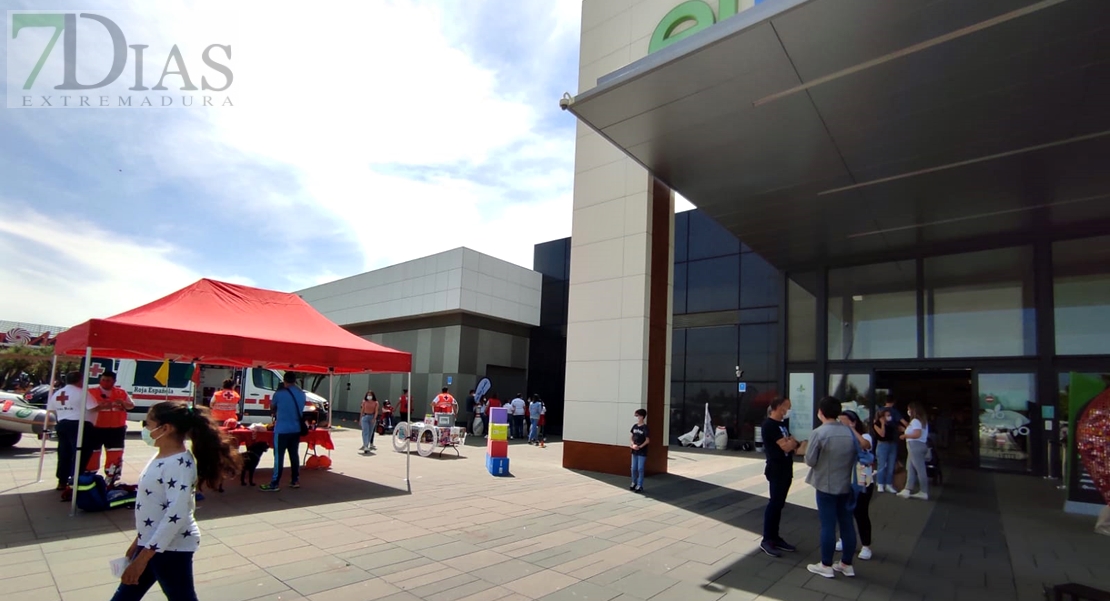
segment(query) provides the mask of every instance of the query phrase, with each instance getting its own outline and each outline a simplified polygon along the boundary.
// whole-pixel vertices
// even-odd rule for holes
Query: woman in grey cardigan
[[[840,400],[826,396],[818,403],[818,416],[823,424],[811,433],[804,461],[811,469],[806,481],[816,490],[816,498],[820,523],[820,541],[821,563],[807,565],[809,572],[832,579],[837,571],[851,578],[855,575],[852,563],[857,541],[853,512],[849,507],[851,499],[851,477],[858,459],[855,435],[851,429],[838,421],[841,410]],[[843,549],[840,562],[833,564],[838,524],[840,529]]]

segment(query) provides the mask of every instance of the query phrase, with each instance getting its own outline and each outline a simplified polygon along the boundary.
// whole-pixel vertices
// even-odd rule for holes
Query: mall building
[[[677,191],[774,268],[779,303],[776,357],[768,375],[740,350],[719,356],[704,376],[725,386],[736,365],[793,398],[795,414],[813,415],[813,400],[828,394],[865,409],[886,396],[928,405],[950,464],[1047,476],[1060,467],[1052,451],[1062,427],[1110,382],[1110,104],[1110,3],[1100,0],[1010,0],[1002,2],[847,0],[583,0],[578,92],[559,103],[578,119],[566,330],[564,466],[623,474],[627,469],[628,426],[635,408],[647,407],[653,439],[665,440],[676,419],[685,420],[691,379],[704,377],[671,359],[700,327],[747,327],[744,303],[723,309],[709,300],[705,324],[686,314],[685,328],[677,327],[682,304],[706,302],[693,283],[726,262],[686,255],[685,268],[676,263],[682,228],[673,211]],[[1078,470],[1070,470],[1073,503],[1092,490]],[[666,471],[665,454],[649,455],[648,471]]]

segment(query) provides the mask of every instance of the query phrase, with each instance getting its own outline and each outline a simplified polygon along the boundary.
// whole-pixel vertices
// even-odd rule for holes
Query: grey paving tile
[[[678,580],[637,570],[637,571],[609,585],[611,588],[642,599],[649,599],[677,584]]]
[[[610,601],[620,596],[621,592],[586,581],[581,581],[570,586],[540,598],[540,601]]]

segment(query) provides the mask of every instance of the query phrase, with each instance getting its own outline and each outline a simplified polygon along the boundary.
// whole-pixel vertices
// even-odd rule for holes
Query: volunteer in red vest
[[[86,471],[98,471],[101,462],[100,453],[102,448],[106,450],[104,465],[105,479],[110,486],[118,482],[122,474],[124,449],[127,429],[127,412],[135,407],[128,393],[115,385],[116,379],[114,372],[106,371],[100,376],[99,385],[88,391],[89,407],[93,412],[94,427],[92,441],[86,441],[85,447],[91,442],[92,454]]]
[[[450,393],[448,387],[444,387],[439,395],[434,398],[432,402],[432,414],[447,413],[458,415],[458,403]],[[451,422],[454,423],[453,417]]]
[[[240,402],[240,395],[234,389],[234,381],[231,379],[225,379],[222,384],[222,389],[213,394],[210,405],[212,418],[218,423],[222,425],[229,419],[238,419],[238,413]]]
[[[77,437],[81,416],[81,399],[86,396],[82,386],[83,374],[79,371],[73,371],[66,375],[66,386],[55,391],[48,401],[47,409],[52,413],[56,423],[56,430],[58,439],[56,476],[57,480],[57,490],[65,490],[72,478],[77,454]],[[86,449],[81,452],[82,465],[88,464],[91,447],[86,444]],[[92,413],[86,413],[86,433],[92,432]]]
[[[403,392],[398,401],[398,411],[404,421],[409,422],[411,421],[410,410],[410,400],[408,392],[408,389],[403,389]]]

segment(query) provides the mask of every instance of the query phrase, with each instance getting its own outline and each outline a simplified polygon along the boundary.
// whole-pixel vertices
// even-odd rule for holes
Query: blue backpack
[[[86,512],[98,512],[110,509],[106,482],[102,476],[94,472],[86,472],[79,475],[75,493],[77,507]]]

